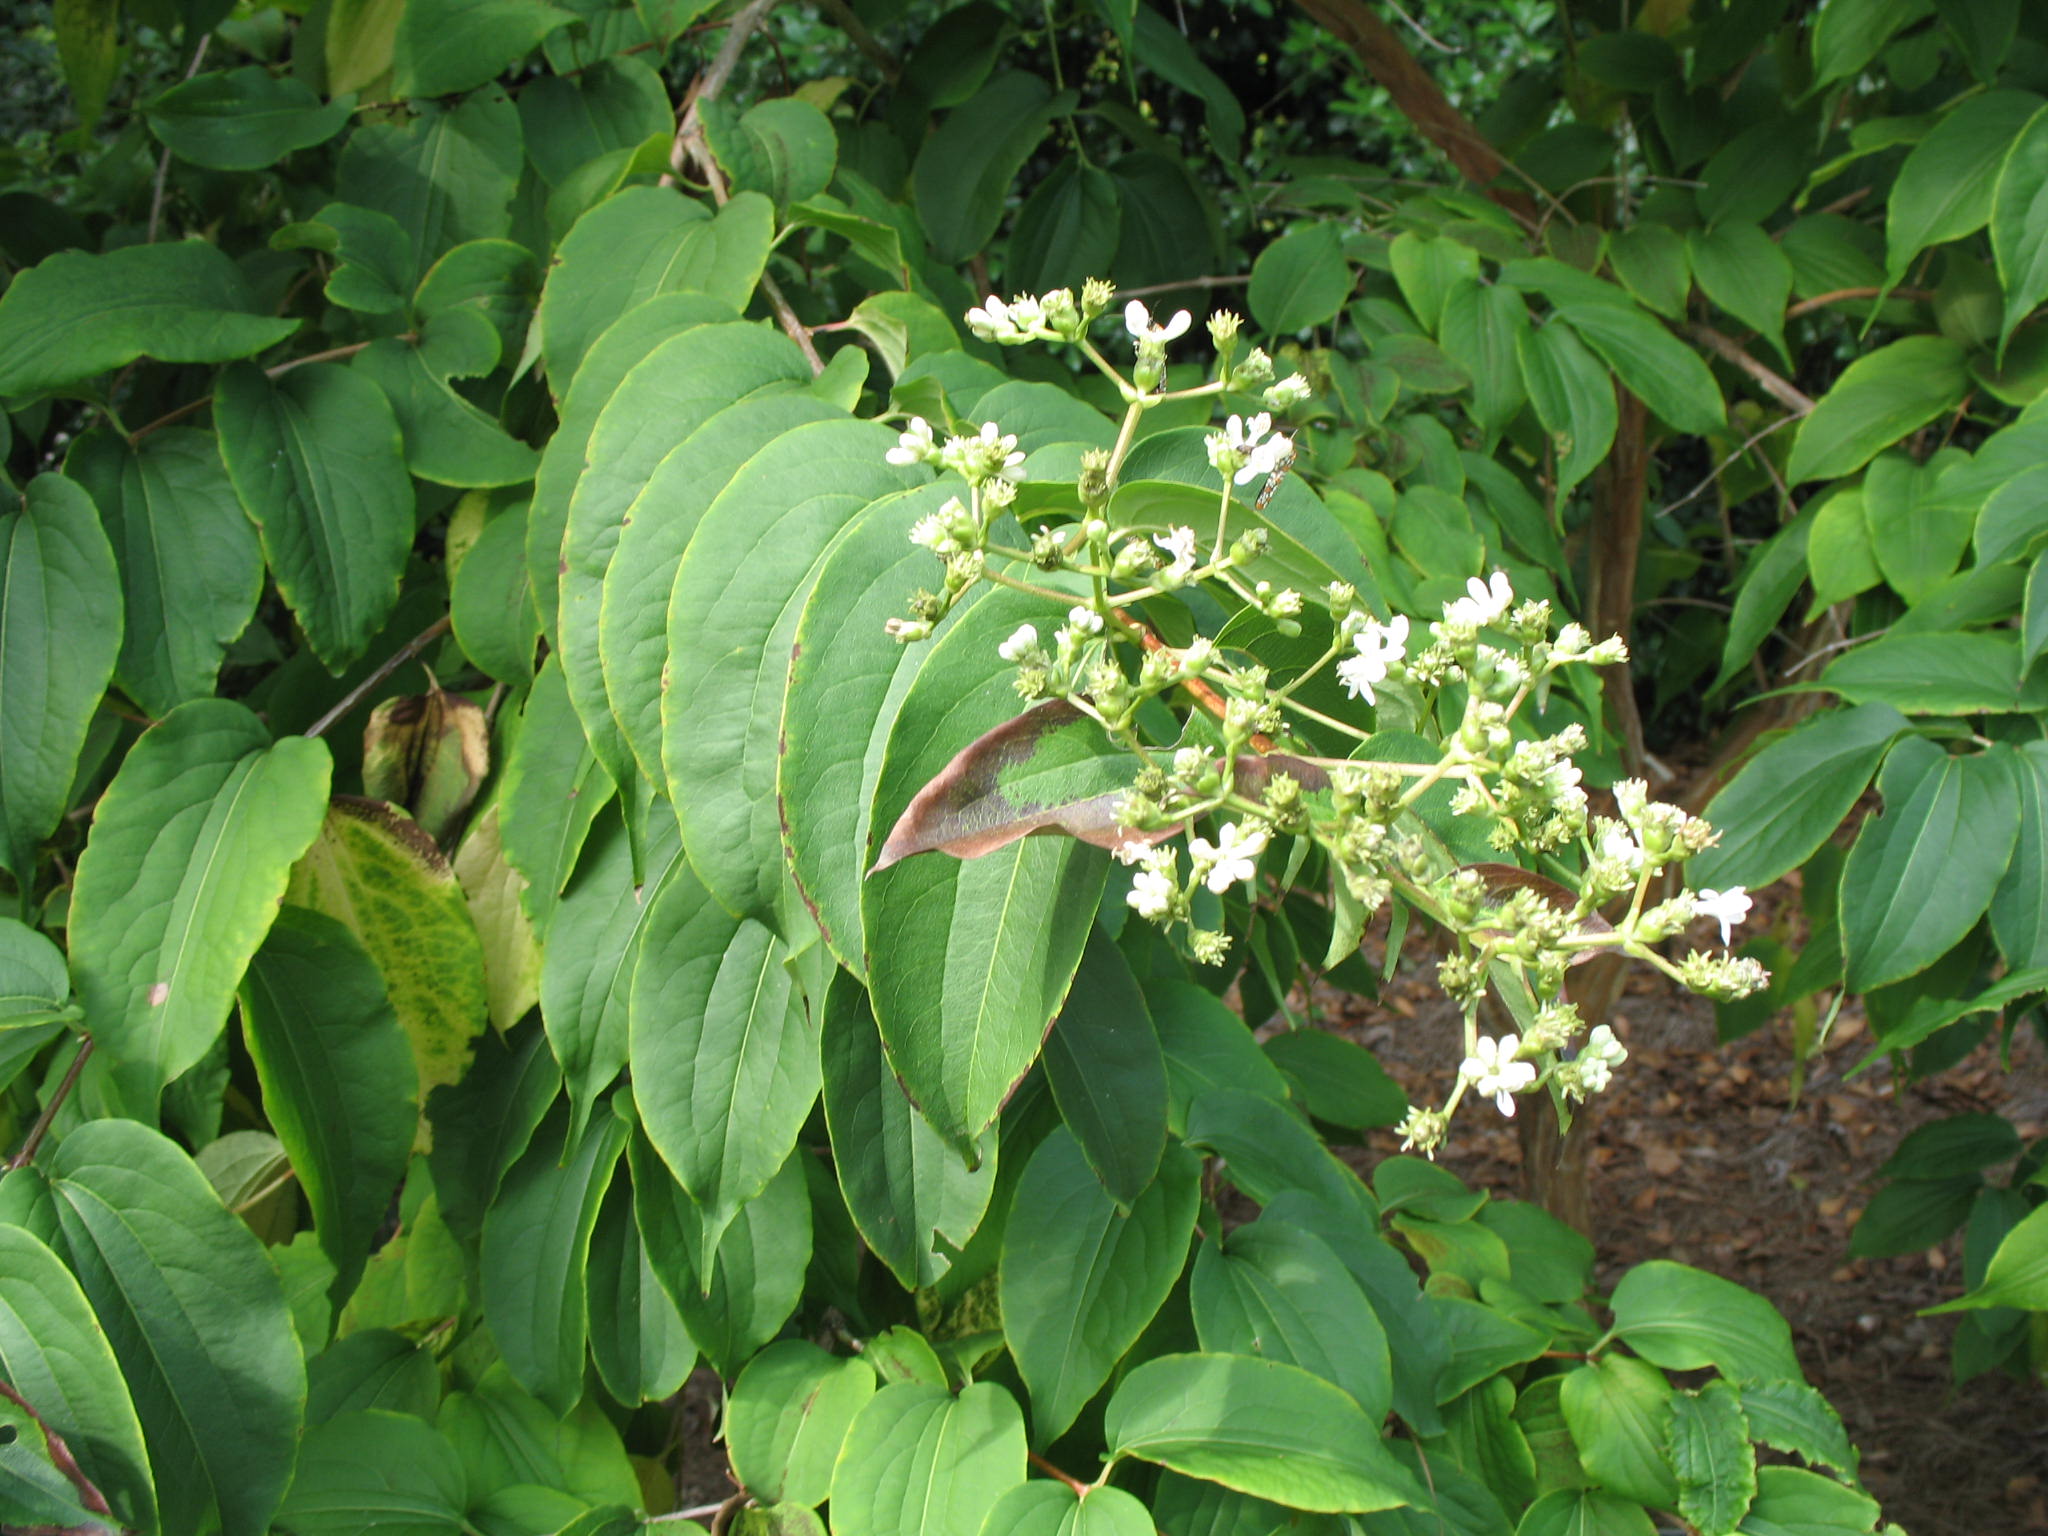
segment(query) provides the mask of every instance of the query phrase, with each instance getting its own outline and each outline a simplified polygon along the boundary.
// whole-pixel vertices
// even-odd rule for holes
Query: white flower
[[[1253,880],[1256,870],[1256,860],[1268,844],[1267,829],[1254,824],[1247,829],[1232,821],[1223,825],[1219,834],[1219,842],[1213,845],[1201,838],[1190,838],[1189,849],[1198,865],[1206,864],[1210,867],[1204,881],[1211,892],[1220,895],[1236,883]]]
[[[1168,875],[1156,869],[1148,868],[1135,875],[1127,899],[1128,904],[1141,916],[1155,920],[1168,916],[1177,893],[1174,880]]]
[[[1187,526],[1175,526],[1166,534],[1153,536],[1153,543],[1173,557],[1173,563],[1168,574],[1183,579],[1192,571],[1197,555],[1197,536],[1192,528]]]
[[[1205,447],[1211,467],[1221,472],[1228,472],[1246,464],[1250,456],[1260,445],[1271,427],[1271,416],[1266,413],[1260,413],[1248,419],[1235,414],[1228,417],[1222,430],[1210,433],[1205,440]],[[1248,472],[1237,473],[1237,483],[1243,484],[1252,476]]]
[[[1264,393],[1264,402],[1273,410],[1288,410],[1303,403],[1312,397],[1313,389],[1302,373],[1296,372],[1268,387]]]
[[[1285,462],[1290,461],[1293,454],[1292,441],[1284,435],[1276,434],[1250,449],[1244,464],[1233,477],[1236,484],[1242,485],[1271,474]],[[1263,415],[1255,420],[1266,420]]]
[[[1019,626],[1006,641],[998,646],[999,655],[1004,661],[1019,662],[1038,642],[1038,635],[1034,626],[1028,623]]]
[[[1376,703],[1375,686],[1387,676],[1390,666],[1405,657],[1405,645],[1409,632],[1409,619],[1404,615],[1396,615],[1386,626],[1370,620],[1354,636],[1355,655],[1340,661],[1335,669],[1338,677],[1353,698],[1362,696],[1370,703]]]
[[[1609,1067],[1618,1066],[1628,1058],[1628,1052],[1615,1035],[1610,1026],[1604,1024],[1593,1027],[1580,1051],[1581,1059],[1596,1059],[1602,1061]]]
[[[1533,1064],[1514,1060],[1520,1043],[1516,1035],[1508,1034],[1497,1041],[1481,1036],[1475,1045],[1475,1054],[1461,1062],[1460,1076],[1470,1082],[1480,1095],[1492,1098],[1503,1116],[1511,1117],[1515,1114],[1513,1094],[1534,1082],[1538,1072]]]
[[[1125,311],[1126,327],[1130,334],[1141,342],[1163,343],[1176,339],[1190,328],[1193,319],[1189,311],[1179,310],[1164,324],[1155,324],[1147,307],[1141,300],[1133,299],[1127,305]]]
[[[1696,914],[1714,919],[1720,926],[1721,939],[1724,945],[1730,942],[1732,927],[1744,921],[1753,904],[1744,887],[1738,885],[1722,891],[1703,889],[1695,893],[1694,906]]]
[[[890,464],[905,465],[928,462],[935,457],[937,450],[933,432],[927,421],[921,417],[912,417],[907,430],[900,433],[898,446],[888,451],[885,457]]]
[[[1476,577],[1467,580],[1468,596],[1445,605],[1444,615],[1447,622],[1465,624],[1475,629],[1483,627],[1496,621],[1511,608],[1514,595],[1505,573],[1496,570],[1488,583]]]
[[[1100,634],[1104,627],[1104,622],[1100,614],[1088,607],[1077,605],[1070,610],[1068,617],[1070,626],[1075,630],[1083,634]]]
[[[1644,857],[1644,851],[1638,842],[1625,828],[1617,826],[1609,829],[1603,837],[1599,846],[1599,853],[1602,858],[1612,860],[1622,865],[1632,873],[1640,871]]]
[[[1030,295],[1021,295],[1007,304],[997,296],[991,294],[983,304],[967,311],[965,317],[971,331],[982,340],[1013,344],[1031,339],[1042,321],[1043,313],[1041,303]]]

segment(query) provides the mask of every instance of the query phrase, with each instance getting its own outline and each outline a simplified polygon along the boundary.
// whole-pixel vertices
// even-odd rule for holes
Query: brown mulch
[[[2030,1138],[2048,1126],[2048,1057],[2030,1030],[2015,1042],[2011,1071],[2001,1069],[1994,1039],[1942,1077],[1896,1089],[1884,1063],[1845,1079],[1870,1045],[1859,1008],[1845,1009],[1795,1104],[1790,1095],[1796,1064],[1785,1020],[1727,1047],[1717,1043],[1712,1005],[1680,992],[1646,969],[1631,979],[1609,1022],[1632,1054],[1594,1110],[1588,1163],[1600,1285],[1610,1287],[1631,1264],[1660,1256],[1705,1268],[1764,1293],[1788,1316],[1808,1379],[1833,1402],[1862,1453],[1865,1484],[1912,1536],[2048,1531],[2048,1400],[2041,1388],[1991,1374],[1956,1388],[1949,1363],[1954,1317],[1916,1317],[1916,1311],[1960,1293],[1961,1237],[1920,1255],[1853,1261],[1847,1251],[1850,1227],[1877,1185],[1869,1177],[1911,1128],[1964,1110],[2004,1113]],[[1426,970],[1412,985],[1399,977],[1381,1003],[1335,998],[1333,1025],[1369,1046],[1418,1103],[1440,1103],[1459,1058],[1457,1014],[1429,989]],[[1521,1188],[1523,1149],[1513,1124],[1487,1113],[1461,1113],[1440,1162],[1475,1186],[1511,1195]],[[1374,1132],[1368,1157],[1396,1151],[1396,1137]]]

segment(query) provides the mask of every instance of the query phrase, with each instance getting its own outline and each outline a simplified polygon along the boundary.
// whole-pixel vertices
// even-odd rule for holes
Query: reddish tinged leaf
[[[74,1486],[83,1508],[94,1514],[106,1516],[111,1524],[113,1519],[111,1509],[105,1497],[80,1468],[61,1435],[50,1426],[30,1403],[4,1381],[0,1381],[0,1394],[27,1414],[41,1430],[52,1465]]]

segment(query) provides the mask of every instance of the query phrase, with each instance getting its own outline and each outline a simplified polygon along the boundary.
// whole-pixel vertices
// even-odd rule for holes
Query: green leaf
[[[88,1121],[65,1137],[47,1163],[46,1201],[71,1269],[103,1326],[142,1425],[166,1536],[191,1536],[217,1517],[224,1536],[258,1536],[267,1529],[289,1475],[305,1400],[304,1363],[276,1272],[246,1225],[226,1211],[193,1162],[165,1137],[130,1119]]]
[[[1266,1039],[1263,1052],[1298,1084],[1307,1110],[1319,1121],[1353,1130],[1399,1124],[1408,1110],[1408,1096],[1364,1047],[1319,1028],[1285,1030]]]
[[[2034,113],[2007,151],[1995,186],[1990,218],[1992,247],[2004,301],[1998,348],[2001,361],[2013,331],[2048,297],[2048,106]]]
[[[518,114],[502,88],[494,85],[467,95],[452,107],[417,99],[404,119],[360,125],[350,135],[340,156],[336,189],[339,200],[390,215],[407,234],[414,258],[414,283],[449,249],[471,241],[504,238],[512,232],[514,198],[525,157]],[[336,31],[330,17],[329,42]]]
[[[1812,37],[1813,78],[1810,90],[1815,91],[1839,79],[1860,72],[1876,59],[1899,30],[1930,12],[1929,0],[1834,0],[1816,16]]]
[[[327,796],[329,761],[325,745],[295,737],[275,743],[246,707],[224,700],[200,700],[180,707],[140,737],[100,802],[73,889],[69,930],[72,968],[100,1050],[92,1071],[109,1073],[137,1114],[151,1114],[161,1087],[202,1059],[224,1024],[236,985],[274,917],[292,865],[317,835]]]
[[[1739,884],[1749,888],[1765,886],[1804,862],[1835,830],[1857,802],[1892,741],[1909,728],[1905,718],[1888,703],[1869,703],[1819,714],[1763,749],[1708,805],[1704,819],[1723,830],[1721,841],[1689,862],[1686,876],[1697,887],[1722,889]]]
[[[317,655],[336,673],[361,656],[394,607],[414,533],[414,504],[397,423],[383,393],[364,376],[333,364],[310,364],[271,381],[251,365],[225,371],[215,396],[222,455],[241,505],[259,529],[267,562]]]
[[[382,1409],[431,1419],[442,1393],[438,1366],[431,1349],[391,1329],[368,1329],[342,1337],[308,1360],[308,1428],[346,1414],[368,1409]]]
[[[1265,247],[1254,262],[1246,299],[1252,318],[1263,329],[1276,335],[1290,335],[1328,322],[1341,310],[1351,290],[1352,280],[1336,225],[1314,221],[1290,231]]]
[[[0,512],[0,695],[21,725],[0,738],[0,855],[24,896],[35,886],[37,848],[64,816],[93,717],[115,668],[123,630],[122,601],[115,561],[89,494],[74,480],[46,472],[30,481],[16,511]]]
[[[2040,1207],[2014,1226],[2002,1239],[1986,1271],[1983,1283],[1965,1296],[1928,1310],[1936,1312],[2003,1306],[2048,1311],[2048,1207]]]
[[[706,511],[749,461],[792,428],[844,416],[837,408],[805,392],[763,394],[738,401],[713,414],[661,460],[626,513],[604,578],[599,617],[598,649],[606,694],[642,776],[651,783],[662,783],[661,713],[670,661],[669,630],[670,599],[678,567]]]
[[[348,1536],[371,1529],[394,1536],[457,1536],[467,1528],[463,1517],[468,1498],[464,1468],[454,1447],[429,1423],[405,1413],[369,1410],[344,1414],[309,1430],[300,1451],[290,1490],[279,1513],[280,1522],[300,1536]]]
[[[977,1229],[994,1193],[998,1142],[993,1130],[982,1136],[976,1166],[970,1169],[925,1122],[906,1096],[885,1058],[865,989],[845,976],[835,977],[825,1002],[822,1034],[823,1098],[838,1183],[859,1234],[906,1289],[921,1290],[936,1284]]]
[[[292,152],[327,142],[346,126],[355,106],[353,95],[341,95],[324,105],[308,85],[291,76],[275,76],[259,65],[206,73],[183,81],[156,97],[144,110],[150,129],[170,151],[186,161],[220,171],[251,171],[269,167]]]
[[[538,623],[532,602],[525,556],[528,507],[521,501],[491,516],[457,569],[451,585],[450,612],[453,631],[465,655],[487,675],[509,686],[523,686],[533,678]]]
[[[127,246],[104,254],[63,251],[16,275],[0,300],[0,396],[31,396],[79,383],[145,356],[165,362],[216,363],[258,354],[293,333],[300,322],[264,316],[244,275],[218,246],[202,241]]]
[[[633,990],[644,937],[654,921],[657,896],[674,880],[694,881],[681,857],[672,818],[657,811],[645,851],[645,879],[636,883],[630,838],[619,816],[607,816],[596,832],[595,841],[554,914],[542,960],[539,999],[549,1042],[561,1067],[574,1111],[573,1126],[577,1135],[596,1098],[608,1088],[629,1059]]]
[[[590,750],[567,693],[558,660],[551,654],[537,675],[523,712],[521,728],[507,761],[502,789],[504,816],[501,824],[506,856],[529,884],[522,898],[538,932],[545,933],[595,820],[613,796],[613,784]]]
[[[1071,112],[1075,99],[1071,92],[1054,93],[1040,78],[1020,70],[997,74],[971,98],[952,110],[925,142],[916,160],[913,181],[915,205],[937,260],[949,264],[963,261],[982,249],[995,233],[1016,177],[1055,119]]]
[[[874,423],[841,420],[796,426],[754,456],[706,510],[678,569],[669,603],[667,687],[662,704],[662,762],[692,861],[716,898],[734,913],[766,913],[781,887],[781,832],[774,791],[780,753],[783,699],[799,617],[832,541],[867,502],[920,483],[926,471],[885,462],[892,435]],[[569,634],[571,588],[564,582],[564,638]],[[722,361],[715,379],[721,389],[732,362]]]
[[[1243,1020],[1212,993],[1194,983],[1157,978],[1144,983],[1147,1006],[1159,1035],[1168,1075],[1170,1132],[1184,1134],[1188,1105],[1212,1088],[1229,1088],[1247,1091],[1283,1104],[1288,1098],[1288,1085],[1270,1058],[1258,1048]]]
[[[1446,298],[1439,338],[1446,352],[1473,376],[1472,415],[1481,432],[1484,446],[1489,448],[1525,403],[1525,392],[1518,361],[1521,337],[1530,330],[1527,308],[1519,292],[1503,284],[1483,285],[1470,281],[1455,283]]]
[[[2022,1144],[2013,1123],[1998,1115],[1967,1112],[1923,1125],[1907,1135],[1877,1172],[1878,1177],[1928,1179],[1974,1174],[2019,1156]]]
[[[1525,1512],[1515,1536],[1655,1536],[1656,1527],[1649,1513],[1638,1503],[1600,1489],[1557,1489],[1543,1495]]]
[[[710,1363],[728,1379],[783,1327],[800,1299],[812,1243],[811,1208],[800,1159],[811,1155],[799,1148],[760,1196],[742,1208],[725,1229],[707,1276],[695,1258],[703,1232],[703,1216],[644,1135],[636,1135],[630,1148],[636,1214],[653,1270],[675,1302],[694,1341]]]
[[[518,1385],[501,1360],[490,1366],[471,1390],[448,1393],[438,1411],[436,1425],[461,1456],[469,1487],[479,1493],[518,1484],[537,1485],[565,1493],[587,1504],[633,1503],[636,1507],[644,1496],[618,1433],[593,1397],[585,1397],[567,1416],[556,1413]]]
[[[929,1123],[965,1156],[1029,1068],[1062,1004],[1085,943],[1106,871],[1107,855],[1061,837],[1026,838],[982,858],[964,861],[933,853],[897,863],[868,877],[861,892],[867,966],[876,1017],[893,1068]],[[893,826],[916,792],[937,775],[961,748],[1014,713],[1013,669],[996,654],[997,645],[1028,615],[1044,616],[1042,602],[1005,591],[982,600],[930,649],[895,721],[878,782],[873,825]]]
[[[1672,320],[1683,319],[1691,279],[1686,238],[1668,225],[1655,222],[1640,222],[1610,235],[1606,255],[1622,283],[1642,305]]]
[[[676,1394],[696,1363],[696,1348],[673,1301],[654,1273],[638,1229],[629,1180],[614,1177],[604,1197],[590,1241],[587,1323],[592,1355],[607,1391],[620,1403],[631,1406],[664,1400]]]
[[[1870,463],[1865,475],[1862,498],[1872,549],[1888,583],[1910,604],[1916,604],[1956,570],[1971,540],[1975,519],[1967,510],[1941,506],[1934,486],[1946,464],[1937,459],[1920,465],[1902,453],[1883,453]]]
[[[240,991],[244,1037],[262,1088],[264,1113],[283,1144],[337,1276],[330,1293],[337,1306],[353,1291],[389,1203],[389,1192],[402,1183],[417,1121],[418,1081],[407,1040],[387,999],[382,975],[345,926],[320,914],[289,906],[281,911],[250,966]]]
[[[437,484],[461,487],[491,487],[523,484],[534,477],[539,455],[451,386],[452,378],[484,376],[496,366],[502,341],[487,316],[474,308],[450,307],[424,322],[417,341],[386,337],[355,356],[350,368],[375,382],[391,408],[401,432],[406,465],[414,475]]]
[[[1815,595],[1808,609],[1809,622],[1827,608],[1879,585],[1883,578],[1873,547],[1874,540],[1867,516],[1864,488],[1852,485],[1827,496],[1814,511],[1805,552]]]
[[[1737,1390],[1727,1382],[1715,1381],[1696,1391],[1680,1392],[1673,1397],[1669,1455],[1679,1483],[1678,1512],[1704,1536],[1713,1533],[1730,1536],[1746,1512],[1756,1491],[1756,1458]]]
[[[1289,1364],[1234,1355],[1177,1353],[1149,1361],[1126,1376],[1109,1403],[1103,1428],[1112,1458],[1132,1456],[1294,1508],[1315,1511],[1368,1511],[1405,1505],[1423,1496],[1380,1438],[1378,1427],[1343,1391]]]
[[[1333,1156],[1301,1118],[1277,1101],[1228,1086],[1207,1091],[1195,1099],[1188,1110],[1185,1136],[1190,1145],[1224,1158],[1229,1182],[1261,1205],[1287,1189],[1305,1190],[1338,1210],[1354,1210],[1365,1192],[1354,1175]]]
[[[570,501],[560,560],[557,637],[565,679],[593,750],[616,782],[627,780],[633,759],[609,701],[599,638],[604,584],[626,519],[669,449],[741,395],[763,388],[809,381],[809,370],[797,348],[780,334],[756,323],[736,322],[693,327],[661,342],[625,376],[595,422],[587,453],[587,464]],[[672,686],[682,682],[680,667],[671,673]]]
[[[1013,1398],[994,1382],[975,1382],[956,1397],[941,1387],[901,1381],[878,1390],[854,1417],[833,1473],[830,1492],[834,1536],[889,1536],[909,1530],[976,1532],[999,1498],[1025,1480],[1027,1450],[1022,1416]]]
[[[719,101],[705,101],[699,106],[707,140],[736,189],[765,194],[779,210],[824,192],[831,183],[837,160],[837,145],[831,120],[815,104],[794,95],[760,101],[740,115]]]
[[[2001,953],[2014,971],[2026,971],[2048,964],[2048,748],[2037,742],[2021,745],[2013,765],[2019,805],[2019,828],[2012,856],[1989,906],[1991,925]]]
[[[1961,238],[1983,227],[1992,217],[1994,198],[2007,153],[2042,106],[2042,99],[2029,91],[1995,90],[1968,98],[1945,116],[1913,149],[1900,169],[1888,200],[1886,230],[1888,283],[1902,280],[1916,255],[1928,247]]]
[[[81,1480],[61,1442],[30,1409],[11,1400],[0,1400],[0,1515],[5,1515],[10,1530],[59,1531],[68,1536],[116,1536],[115,1528],[105,1519],[105,1499]]]
[[[559,1414],[566,1414],[583,1394],[588,1254],[600,1204],[627,1139],[627,1124],[613,1114],[596,1115],[580,1137],[569,1140],[567,1109],[558,1109],[542,1126],[521,1158],[512,1166],[484,1221],[481,1261],[481,1295],[485,1319],[512,1375]]]
[[[1841,918],[1849,988],[1861,992],[1920,971],[1949,950],[1982,916],[2002,875],[2017,836],[2020,818],[2012,749],[2004,746],[1969,756],[1952,756],[1922,737],[1903,740],[1891,753],[1877,783],[1885,803],[1884,815],[1866,820],[1848,857],[1841,886]],[[1957,846],[1974,850],[1971,860],[1954,859]]]
[[[78,440],[67,461],[67,469],[91,493],[116,559],[124,618],[114,676],[131,699],[153,716],[162,716],[183,702],[212,695],[228,647],[248,627],[263,586],[264,564],[259,537],[237,501],[212,435],[183,427],[155,432],[133,448],[116,432],[94,432]]]
[[[646,1133],[703,1213],[705,1252],[711,1249],[735,1211],[760,1195],[788,1159],[821,1086],[818,1030],[786,963],[789,951],[769,928],[752,918],[734,918],[713,899],[687,862],[680,862],[652,903],[632,988],[630,1052],[636,1099]]]
[[[1018,1183],[1004,1237],[999,1281],[1005,1339],[1030,1392],[1038,1440],[1048,1444],[1066,1431],[1150,1323],[1183,1271],[1199,1198],[1200,1163],[1183,1148],[1170,1148],[1152,1185],[1121,1215],[1090,1169],[1076,1139],[1058,1127],[1035,1150]]]
[[[1737,1382],[1803,1380],[1787,1322],[1766,1299],[1734,1283],[1689,1266],[1660,1260],[1636,1265],[1622,1278],[1611,1299],[1615,1333],[1647,1361],[1670,1370],[1690,1370],[1712,1365]]]
[[[1384,1418],[1392,1402],[1392,1376],[1386,1336],[1367,1298],[1336,1255],[1316,1237],[1281,1222],[1262,1219],[1233,1230],[1223,1243],[1203,1243],[1193,1265],[1190,1299],[1198,1338],[1204,1350],[1273,1359],[1296,1365],[1344,1389],[1375,1424]]]
[[[1478,279],[1480,254],[1472,247],[1453,239],[1425,236],[1409,229],[1395,236],[1387,252],[1393,276],[1405,302],[1423,328],[1434,336],[1439,326],[1450,289],[1462,279]]]
[[[1662,1508],[1674,1507],[1678,1497],[1678,1480],[1665,1452],[1672,1394],[1669,1384],[1653,1366],[1627,1356],[1612,1354],[1566,1373],[1560,1395],[1560,1405],[1586,1472],[1603,1486],[1624,1497]]]
[[[1858,1459],[1840,1419],[1824,1397],[1810,1386],[1795,1382],[1749,1383],[1740,1389],[1741,1406],[1753,1439],[1786,1453],[1800,1455],[1812,1465],[1827,1466],[1854,1478]]]
[[[477,1036],[486,1026],[489,1008],[480,941],[452,867],[424,831],[402,813],[374,801],[337,796],[319,834],[293,871],[288,900],[339,920],[351,930],[380,971],[394,1011],[411,1044],[418,1080],[418,1101],[423,1107],[435,1087],[462,1079]]]
[[[488,1034],[479,1042],[474,1064],[460,1083],[440,1089],[428,1103],[428,1117],[435,1134],[428,1165],[447,1226],[469,1247],[480,1236],[484,1212],[495,1198],[503,1174],[522,1152],[561,1088],[561,1077],[541,1029],[529,1023],[514,1031],[508,1043]]]
[[[1714,304],[1749,327],[1769,343],[1780,358],[1790,361],[1783,334],[1784,314],[1793,286],[1793,268],[1779,246],[1755,223],[1729,221],[1706,232],[1695,231],[1686,238],[1691,267],[1703,294]]]
[[[60,66],[75,101],[81,130],[89,134],[100,116],[121,63],[120,32],[121,9],[116,0],[53,0],[51,21]]]
[[[1944,1241],[1963,1226],[1984,1183],[1978,1176],[1972,1175],[1960,1178],[1900,1179],[1879,1190],[1866,1206],[1853,1231],[1849,1252],[1859,1257],[1888,1257],[1921,1252]]]
[[[667,90],[659,74],[640,57],[622,56],[599,61],[575,75],[542,74],[526,78],[516,101],[532,167],[549,186],[554,188],[590,161],[611,152],[635,148],[653,135],[673,133],[674,121]]]
[[[334,304],[368,314],[396,314],[407,306],[416,264],[409,234],[388,214],[343,203],[329,203],[309,219],[291,223],[271,235],[270,246],[277,250],[314,249],[335,257],[322,290]]]
[[[1979,711],[2009,712],[2022,707],[2039,708],[2032,691],[2022,699],[2017,636],[2010,633],[1954,632],[1886,634],[1835,659],[1812,686],[1837,693],[1850,702],[1880,701],[1911,714],[1961,714]]]
[[[1017,215],[1006,271],[1013,282],[1023,289],[1037,294],[1064,286],[1077,293],[1088,277],[1109,271],[1118,240],[1121,203],[1117,181],[1103,170],[1071,154],[1052,169],[1030,195]],[[876,263],[893,274],[898,266]]]
[[[48,1247],[22,1227],[0,1224],[0,1374],[63,1439],[82,1472],[105,1495],[114,1515],[128,1526],[147,1530],[155,1525],[156,1503],[140,1423],[107,1338],[75,1279]]]
[[[1959,403],[1968,387],[1964,348],[1943,336],[1909,336],[1854,360],[1799,426],[1786,477],[1791,483],[1849,475],[1881,451]]]
[[[1845,1487],[1834,1479],[1792,1467],[1760,1467],[1757,1496],[1745,1525],[1752,1532],[1796,1531],[1802,1536],[1861,1536],[1876,1529],[1881,1514],[1877,1502],[1862,1493]]]
[[[1549,324],[1522,330],[1517,337],[1517,357],[1526,390],[1557,457],[1557,500],[1560,505],[1604,458],[1617,428],[1617,409],[1611,380],[1604,366],[1567,325]]]
[[[808,1341],[791,1339],[774,1343],[750,1361],[733,1386],[724,1421],[724,1437],[738,1480],[758,1502],[815,1506],[829,1497],[834,1466],[853,1420],[876,1392],[876,1374],[862,1359],[832,1356]]]
[[[1166,1144],[1168,1096],[1164,1059],[1141,991],[1121,951],[1099,927],[1091,931],[1073,987],[1044,1045],[1045,1074],[1062,1117],[1120,1210],[1126,1210],[1153,1181]]]
[[[549,34],[578,20],[577,13],[533,0],[409,0],[397,25],[394,61],[396,93],[405,97],[433,97],[453,95],[488,83],[530,53]]]
[[[1154,1536],[1156,1528],[1145,1506],[1124,1490],[1107,1486],[1088,1488],[1084,1494],[1052,1480],[1033,1480],[1014,1487],[991,1508],[981,1528],[983,1536]]]

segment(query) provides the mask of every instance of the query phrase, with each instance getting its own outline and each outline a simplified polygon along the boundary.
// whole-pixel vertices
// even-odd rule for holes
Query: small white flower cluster
[[[1245,485],[1270,475],[1294,454],[1292,441],[1284,434],[1272,432],[1272,416],[1262,411],[1248,418],[1234,414],[1228,417],[1223,429],[1206,435],[1205,444],[1209,465],[1238,485]]]
[[[1089,324],[1108,307],[1114,292],[1113,285],[1093,279],[1085,285],[1078,303],[1071,289],[1055,289],[1040,297],[1024,294],[1007,301],[991,294],[981,305],[968,309],[965,318],[972,333],[981,340],[1011,346],[1037,341],[1081,341]]]
[[[1387,624],[1368,619],[1358,628],[1352,638],[1354,653],[1336,663],[1335,674],[1353,699],[1362,697],[1369,703],[1377,703],[1374,687],[1388,679],[1390,669],[1404,660],[1410,627],[1408,616],[1396,614]]]
[[[940,445],[926,419],[914,416],[899,437],[897,446],[885,454],[887,461],[900,467],[923,462],[956,472],[974,488],[992,487],[1000,483],[1013,484],[1024,479],[1024,453],[1020,452],[1015,434],[1003,435],[995,422],[985,423],[977,436],[952,436]]]

